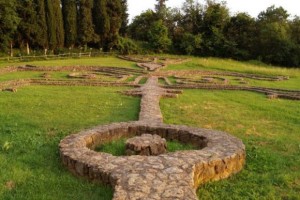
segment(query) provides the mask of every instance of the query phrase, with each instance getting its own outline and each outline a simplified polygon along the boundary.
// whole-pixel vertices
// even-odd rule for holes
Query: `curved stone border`
[[[222,132],[184,126],[168,125],[163,124],[163,119],[159,105],[159,99],[162,97],[173,97],[181,91],[164,89],[158,86],[158,77],[150,77],[144,85],[138,89],[125,92],[130,95],[137,95],[142,96],[141,105],[141,109],[138,122],[118,123],[99,127],[70,136],[61,141],[60,146],[60,151],[63,162],[72,172],[78,175],[107,184],[111,185],[115,188],[114,200],[155,199],[197,199],[196,190],[199,185],[208,181],[226,178],[230,175],[241,170],[245,162],[245,147],[241,140]],[[144,133],[158,135],[169,140],[176,140],[180,142],[193,144],[197,149],[190,151],[180,151],[173,153],[163,154],[155,157],[151,156],[146,157],[140,156],[122,157],[116,157],[106,153],[98,153],[92,150],[98,145],[124,137],[130,137],[144,134]]]
[[[126,123],[118,123],[101,126],[69,136],[60,142],[60,154],[65,166],[76,175],[83,176],[89,179],[113,186],[115,191],[113,200],[155,199],[197,199],[196,190],[200,185],[208,181],[213,181],[226,178],[232,174],[238,172],[242,169],[245,162],[245,147],[241,140],[222,132],[184,126],[157,124],[150,125],[143,122],[130,122]],[[180,151],[173,153],[169,153],[153,157],[134,156],[126,157],[116,157],[106,153],[100,153],[93,151],[96,146],[123,137],[128,137],[142,134],[146,132],[152,134],[156,134],[168,140],[177,140],[183,143],[190,143],[198,146],[201,150]]]
[[[280,81],[289,80],[289,77],[287,76],[272,76],[256,74],[251,74],[234,72],[218,71],[212,71],[192,70],[179,70],[181,71],[167,70],[169,71],[158,72],[153,75],[160,76],[178,76],[176,77],[193,76],[197,75],[206,76],[230,76],[240,78],[248,78],[257,80],[272,81]]]
[[[276,98],[280,98],[292,100],[300,100],[300,91],[296,90],[288,90],[272,88],[257,87],[247,86],[226,85],[212,84],[178,84],[176,85],[168,86],[164,86],[164,88],[171,89],[198,89],[219,90],[228,90],[247,91],[256,92],[266,94],[267,96],[272,95],[272,96],[276,96]]]

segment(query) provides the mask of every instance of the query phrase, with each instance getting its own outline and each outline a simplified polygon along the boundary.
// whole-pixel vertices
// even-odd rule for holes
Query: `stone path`
[[[163,96],[169,97],[174,97],[179,91],[166,90],[159,87],[157,77],[150,77],[145,85],[138,89],[125,92],[130,95],[137,95],[142,96],[140,116],[140,120],[136,122],[118,123],[101,126],[69,136],[60,142],[60,152],[63,162],[74,174],[86,177],[89,179],[108,184],[114,187],[114,200],[136,200],[141,199],[158,200],[162,199],[169,200],[197,200],[196,190],[202,183],[226,178],[232,174],[239,172],[243,168],[245,161],[245,147],[241,140],[222,132],[184,126],[167,125],[162,123],[162,115],[159,106],[159,99]],[[155,134],[167,139],[195,145],[195,150],[184,151],[180,151],[173,153],[168,153],[157,156],[123,156],[117,157],[110,154],[92,151],[95,147],[104,143],[124,137],[130,137],[145,134],[143,133]]]

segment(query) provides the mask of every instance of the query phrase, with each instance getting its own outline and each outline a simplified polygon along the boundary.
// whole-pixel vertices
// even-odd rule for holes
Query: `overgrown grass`
[[[0,92],[0,97],[0,166],[1,170],[0,183],[0,199],[69,199],[111,199],[113,192],[111,188],[92,183],[74,176],[62,166],[59,156],[58,147],[59,141],[67,135],[92,126],[114,122],[136,120],[139,112],[139,99],[120,95],[116,92],[126,88],[71,87],[33,86],[21,88],[17,93]]]
[[[124,156],[125,154],[125,150],[126,144],[125,146],[126,140],[126,138],[121,138],[121,139],[106,143],[95,148],[96,151],[101,152],[109,153],[115,156]],[[196,148],[193,145],[189,144],[183,144],[179,142],[175,141],[167,141],[167,150],[168,152],[172,152],[184,150],[191,150]]]
[[[225,131],[230,133],[242,139],[246,146],[247,150],[247,163],[243,171],[227,180],[206,184],[199,189],[198,193],[200,199],[299,199],[300,185],[300,136],[299,132],[300,128],[300,105],[299,101],[280,100],[269,100],[263,95],[249,92],[229,91],[186,90],[178,99],[163,99],[161,105],[165,122],[172,124],[181,124]]]
[[[84,66],[105,66],[122,67],[139,69],[134,62],[127,61],[119,59],[115,57],[110,56],[108,57],[104,57],[84,58],[56,60],[37,61],[23,62],[0,62],[0,67],[11,66],[34,65],[35,66],[75,66],[79,65]]]
[[[267,65],[259,65],[253,64],[250,62],[241,62],[229,59],[209,58],[202,58],[192,57],[189,62],[184,63],[180,64],[170,65],[166,68],[162,70],[208,70],[229,71],[247,73],[261,74],[268,75],[277,75],[296,76],[300,76],[300,70],[298,69],[290,69],[282,67],[275,67]]]

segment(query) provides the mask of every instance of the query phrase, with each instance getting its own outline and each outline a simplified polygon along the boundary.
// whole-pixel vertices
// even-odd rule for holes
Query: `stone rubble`
[[[160,200],[197,200],[196,190],[200,185],[209,181],[215,181],[226,178],[240,171],[243,167],[245,163],[245,147],[242,141],[224,132],[184,126],[163,124],[162,116],[159,106],[159,99],[162,97],[175,97],[180,91],[169,90],[158,87],[158,77],[150,77],[145,85],[138,89],[128,91],[127,94],[142,96],[140,116],[140,120],[135,122],[117,123],[97,127],[67,137],[60,142],[60,153],[63,163],[70,171],[79,176],[85,177],[91,180],[110,185],[114,188],[114,200],[139,200],[143,199]],[[95,152],[93,149],[99,145],[124,137],[128,138],[141,135],[145,133],[153,135],[157,135],[168,140],[175,140],[185,144],[191,144],[195,146],[195,150],[179,151],[172,153],[166,153],[155,156],[142,156],[138,155],[117,157],[103,152]]]
[[[126,155],[130,156],[132,155],[151,156],[156,156],[167,152],[167,144],[165,139],[157,135],[145,134],[140,135],[142,136],[138,136],[128,139],[126,142]]]

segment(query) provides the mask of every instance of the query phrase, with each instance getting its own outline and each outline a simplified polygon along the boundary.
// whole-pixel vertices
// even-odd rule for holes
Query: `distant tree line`
[[[282,7],[276,7],[272,6],[261,12],[256,19],[245,13],[238,13],[232,16],[231,15],[225,3],[219,3],[215,1],[209,0],[203,5],[193,0],[186,0],[181,9],[173,9],[167,8],[165,4],[166,0],[157,0],[157,4],[154,11],[149,9],[133,19],[128,29],[128,36],[135,40],[144,41],[151,48],[157,52],[168,51],[173,53],[203,56],[210,56],[230,58],[241,60],[259,60],[271,64],[298,67],[300,66],[300,18],[296,16],[292,18]]]
[[[256,19],[245,13],[238,13],[232,16],[224,2],[219,3],[213,0],[208,0],[203,5],[194,0],[186,0],[181,8],[170,9],[166,5],[166,0],[156,0],[155,10],[148,10],[135,17],[128,26],[127,0],[0,0],[0,48],[4,51],[14,48],[25,49],[29,55],[31,49],[37,49],[57,51],[64,48],[71,48],[80,47],[86,49],[90,47],[106,50],[114,49],[124,54],[137,53],[158,53],[163,52],[188,55],[221,57],[242,60],[259,60],[271,64],[295,67],[300,67],[300,17],[292,17],[281,7],[272,6],[261,12]]]
[[[2,51],[10,47],[25,48],[27,53],[30,54],[30,49],[58,50],[62,48],[71,48],[80,46],[85,48],[89,45],[106,50],[111,48],[117,44],[119,35],[124,35],[128,21],[127,6],[127,0],[8,0],[0,0],[0,43]]]

